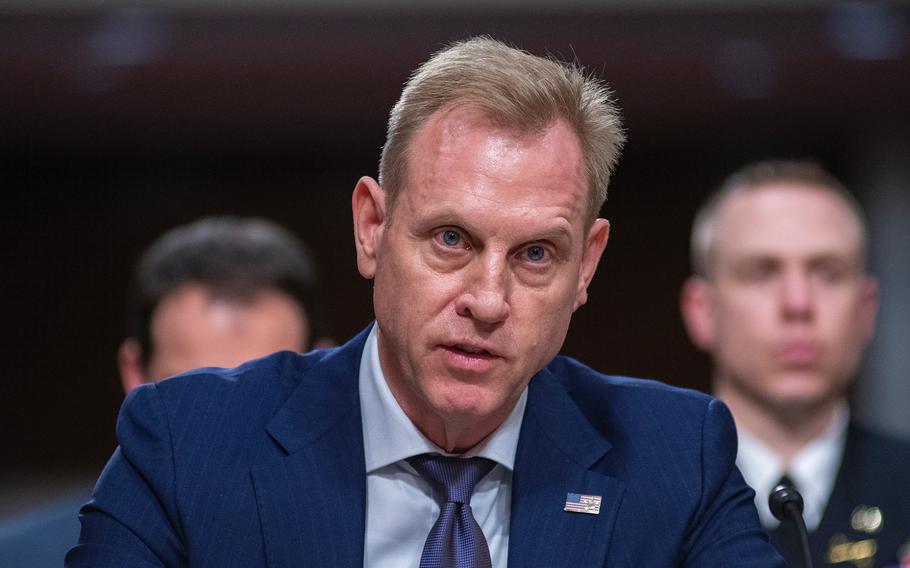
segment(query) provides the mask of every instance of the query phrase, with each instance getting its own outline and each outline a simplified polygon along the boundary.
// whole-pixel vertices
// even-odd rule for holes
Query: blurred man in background
[[[865,429],[849,418],[848,393],[865,347],[872,338],[878,301],[876,282],[866,272],[867,227],[860,206],[837,180],[813,163],[780,161],[753,164],[732,175],[698,212],[693,226],[691,246],[694,275],[684,284],[680,306],[692,342],[712,355],[714,365],[713,384],[716,395],[729,405],[739,430],[738,466],[754,490],[762,523],[792,566],[801,566],[796,530],[791,520],[779,524],[768,509],[768,495],[779,484],[794,485],[805,499],[805,515],[815,565],[894,566],[910,535],[910,446]]]
[[[118,363],[123,390],[127,393],[142,383],[159,380],[200,366],[233,367],[246,361],[282,350],[301,351],[331,343],[325,339],[312,340],[320,331],[316,265],[302,244],[285,229],[268,221],[254,218],[210,217],[171,230],[154,242],[144,253],[134,273],[129,298],[128,316],[129,336],[119,348]],[[60,566],[67,551],[79,538],[78,508],[90,494],[88,488],[72,498],[52,504],[0,526],[0,566],[39,567]]]
[[[207,366],[227,367],[280,350],[305,351],[312,346],[327,346],[326,339],[312,340],[320,332],[315,265],[301,244],[283,228],[264,220],[223,217],[203,219],[172,230],[157,240],[143,256],[135,272],[129,299],[129,336],[119,348],[118,364],[125,393],[145,382],[159,380],[187,370]]]

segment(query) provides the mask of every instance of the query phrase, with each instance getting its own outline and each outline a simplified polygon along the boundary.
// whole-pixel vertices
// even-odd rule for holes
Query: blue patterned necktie
[[[437,495],[445,496],[440,505],[440,514],[427,537],[421,557],[420,568],[491,568],[492,564],[487,542],[471,511],[470,500],[475,486],[496,464],[490,460],[482,458],[464,459],[431,454],[423,454],[407,460],[415,469],[433,488]]]

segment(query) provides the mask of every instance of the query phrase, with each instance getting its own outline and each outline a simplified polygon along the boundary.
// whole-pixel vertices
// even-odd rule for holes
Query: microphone
[[[802,515],[804,504],[802,496],[792,485],[781,484],[776,486],[769,496],[768,504],[773,515],[780,521],[791,519],[795,522],[799,538],[805,568],[813,568],[808,539],[807,529]]]

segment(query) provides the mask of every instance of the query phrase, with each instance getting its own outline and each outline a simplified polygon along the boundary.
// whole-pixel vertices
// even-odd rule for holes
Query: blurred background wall
[[[486,33],[534,52],[576,59],[610,82],[626,117],[629,139],[603,212],[614,228],[587,306],[577,314],[564,350],[607,372],[658,378],[679,385],[708,390],[708,360],[688,344],[677,311],[678,288],[688,272],[688,229],[696,204],[730,171],[754,159],[816,157],[857,192],[872,216],[874,268],[882,278],[884,294],[878,337],[857,392],[860,414],[883,429],[910,434],[910,225],[910,9],[903,3],[620,1],[386,3],[373,0],[334,2],[112,2],[35,0],[0,3],[0,211],[2,358],[0,366],[0,514],[29,498],[28,483],[52,492],[73,477],[94,477],[115,446],[113,425],[121,398],[114,353],[124,334],[125,295],[131,267],[144,247],[166,229],[208,214],[263,215],[284,224],[309,243],[321,265],[330,334],[344,340],[371,320],[370,285],[356,273],[350,225],[350,193],[359,175],[375,175],[388,112],[410,70],[447,41]]]

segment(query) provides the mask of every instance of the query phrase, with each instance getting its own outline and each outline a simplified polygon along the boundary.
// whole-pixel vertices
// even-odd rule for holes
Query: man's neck
[[[434,415],[412,416],[403,408],[407,416],[423,435],[435,444],[448,453],[455,454],[465,453],[481,443],[503,424],[508,414],[503,417],[487,417],[483,420],[472,419],[471,417],[448,417],[448,419]]]
[[[845,399],[836,398],[819,405],[804,405],[787,408],[771,408],[736,390],[722,387],[716,389],[715,394],[728,405],[738,428],[744,429],[757,438],[774,451],[785,464],[789,464],[797,453],[811,442],[823,434],[831,424],[838,408],[845,404]]]

